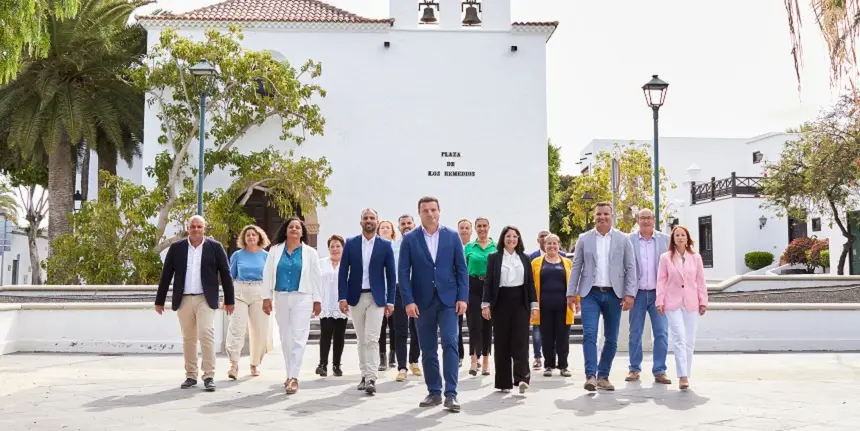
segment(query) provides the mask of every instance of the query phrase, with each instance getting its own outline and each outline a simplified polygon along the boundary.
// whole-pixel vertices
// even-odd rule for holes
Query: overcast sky
[[[814,118],[820,110],[836,100],[828,80],[828,62],[823,41],[809,12],[805,17],[802,93],[798,93],[783,0],[722,0],[718,2],[702,2],[685,0],[513,0],[513,21],[560,21],[560,26],[548,44],[548,132],[554,143],[562,146],[562,172],[575,173],[579,150],[593,138],[650,139],[653,133],[650,109],[646,106],[641,87],[655,73],[670,84],[666,103],[660,112],[660,136],[709,137],[750,137],[769,132],[777,132]],[[367,17],[388,17],[388,0],[326,0],[333,5]],[[220,2],[216,0],[162,0],[146,9],[162,8],[176,13]]]

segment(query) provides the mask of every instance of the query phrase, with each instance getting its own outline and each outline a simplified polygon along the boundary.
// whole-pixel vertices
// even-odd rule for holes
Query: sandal
[[[231,364],[230,368],[228,372],[228,378],[235,380],[237,379],[238,371],[238,362],[231,362]]]
[[[285,390],[287,395],[295,394],[298,390],[298,380],[294,378],[292,378],[285,382]]]
[[[259,376],[260,374],[259,369],[258,371],[257,366],[251,365],[250,368],[250,375],[253,376]]]

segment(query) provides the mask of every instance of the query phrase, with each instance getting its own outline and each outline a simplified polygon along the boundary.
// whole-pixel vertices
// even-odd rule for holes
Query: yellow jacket
[[[540,303],[540,271],[544,258],[544,254],[534,259],[531,264],[535,287],[538,303]],[[566,282],[568,284],[572,265],[572,261],[566,257],[561,257],[562,262],[566,273]],[[566,314],[566,325],[572,325],[574,321],[574,312],[567,307]],[[532,325],[540,325],[540,313],[538,313],[538,317],[531,322]]]

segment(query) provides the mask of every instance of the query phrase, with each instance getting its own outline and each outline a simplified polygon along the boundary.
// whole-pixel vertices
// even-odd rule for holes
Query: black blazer
[[[483,295],[482,302],[490,304],[491,310],[494,309],[500,288],[502,263],[505,250],[501,249],[499,251],[488,256],[487,269],[486,275],[484,281]],[[526,290],[526,295],[524,295],[524,306],[527,310],[531,310],[531,303],[537,302],[537,298],[531,266],[531,261],[527,255],[523,253],[518,253],[523,265],[524,271],[524,287]]]
[[[201,278],[204,295],[210,308],[219,309],[219,285],[218,278],[219,274],[223,288],[225,305],[234,305],[234,289],[226,251],[219,242],[211,238],[204,238],[201,260]],[[156,296],[155,305],[164,306],[171,279],[173,279],[172,308],[175,312],[180,306],[184,292],[189,242],[187,238],[176,242],[169,247],[164,263],[163,269]]]

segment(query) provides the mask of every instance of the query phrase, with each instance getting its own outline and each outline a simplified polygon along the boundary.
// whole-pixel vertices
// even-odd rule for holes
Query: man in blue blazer
[[[362,390],[371,395],[376,392],[377,372],[380,358],[378,340],[380,335],[382,319],[393,314],[395,297],[396,273],[393,248],[391,242],[377,235],[378,217],[376,210],[368,208],[362,211],[360,223],[363,234],[346,239],[339,269],[338,285],[340,309],[344,313],[350,313],[357,336],[359,360],[362,377],[357,389]]]
[[[417,204],[422,226],[404,235],[400,248],[398,267],[401,294],[407,315],[417,319],[418,338],[423,356],[424,376],[429,394],[418,406],[425,407],[437,406],[443,403],[442,398],[443,380],[440,372],[437,348],[437,329],[441,336],[443,355],[445,408],[455,412],[461,411],[457,395],[458,373],[458,317],[466,312],[469,297],[468,276],[462,243],[457,231],[439,225],[440,207],[436,197],[422,197]]]

